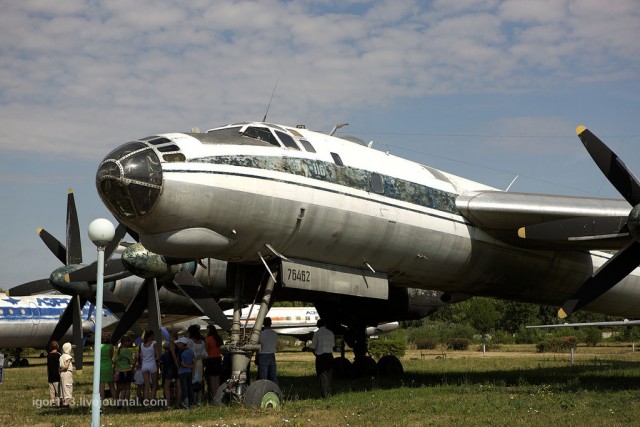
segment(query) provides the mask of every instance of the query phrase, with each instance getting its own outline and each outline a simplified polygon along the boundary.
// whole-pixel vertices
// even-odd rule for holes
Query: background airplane
[[[44,294],[22,297],[10,296],[4,293],[0,293],[0,343],[3,348],[15,349],[16,358],[20,361],[19,349],[28,348],[45,349],[51,340],[51,336],[72,297],[59,294]],[[82,318],[81,329],[83,339],[91,342],[93,335],[95,323],[95,316],[93,312],[93,306],[87,302],[82,308],[81,314]],[[109,327],[118,321],[108,310],[103,310],[103,326]],[[60,341],[65,342],[71,342],[73,335],[72,327],[61,336]],[[9,358],[4,359],[9,362]]]
[[[305,341],[310,340],[313,334],[317,329],[316,323],[320,316],[315,307],[309,306],[304,307],[271,307],[266,315],[272,319],[272,329],[281,335],[296,337],[300,340]],[[259,309],[259,305],[250,305],[242,308],[241,321],[241,327],[246,330],[252,329],[255,323]],[[399,322],[384,322],[374,326],[370,326],[366,328],[366,335],[369,337],[393,331],[399,327]],[[167,331],[185,331],[192,324],[198,324],[203,330],[211,323],[209,319],[205,317],[201,317],[194,321],[186,321],[176,323],[167,327]],[[233,316],[233,309],[224,310],[225,315],[231,320]]]

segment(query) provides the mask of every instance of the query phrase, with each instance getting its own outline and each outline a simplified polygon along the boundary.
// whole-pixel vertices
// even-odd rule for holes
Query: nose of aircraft
[[[122,220],[131,219],[142,216],[149,212],[159,197],[162,186],[162,170],[160,160],[154,148],[159,144],[170,142],[166,137],[151,137],[127,143],[114,150],[105,157],[99,166],[96,177],[96,184],[98,193],[105,204],[115,216]]]

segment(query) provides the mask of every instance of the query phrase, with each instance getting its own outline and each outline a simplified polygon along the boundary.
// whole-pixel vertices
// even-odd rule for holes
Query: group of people
[[[59,343],[53,340],[50,344],[50,350],[47,356],[47,370],[49,386],[50,400],[50,405],[55,406],[70,407],[73,397],[73,379],[72,374],[73,370],[72,357],[71,353],[73,346],[69,343],[65,343],[62,347],[62,353],[59,352]]]
[[[188,330],[189,337],[177,338],[174,333],[162,346],[164,351],[161,353],[159,344],[155,340],[153,331],[149,330],[144,333],[142,342],[134,348],[132,338],[127,335],[123,336],[118,345],[114,347],[110,342],[110,335],[104,333],[100,349],[100,399],[111,398],[117,406],[131,405],[131,385],[136,384],[135,403],[144,405],[151,404],[156,399],[159,379],[162,379],[161,385],[166,406],[178,404],[185,408],[202,402],[206,384],[208,399],[212,399],[219,386],[222,363],[221,348],[223,341],[213,324],[207,328],[208,337],[202,338],[198,325],[192,325]],[[69,343],[64,344],[60,354],[58,342],[52,341],[49,346],[49,352],[47,356],[47,367],[51,406],[71,406],[73,399],[73,357],[71,353],[73,346]]]
[[[199,325],[192,325],[188,330],[188,337],[177,338],[174,333],[163,345],[163,353],[155,340],[153,331],[149,330],[144,333],[143,340],[137,348],[133,347],[133,339],[127,335],[123,336],[118,346],[114,347],[110,342],[110,334],[104,333],[100,350],[100,397],[114,399],[117,406],[121,402],[130,402],[132,382],[136,385],[135,401],[145,405],[156,399],[159,377],[167,406],[178,405],[186,409],[195,404],[201,404],[206,396],[209,401],[213,400],[220,386],[220,376],[222,372],[222,359],[221,348],[223,341],[213,324],[208,326],[206,338],[201,337]],[[64,344],[60,354],[58,342],[52,340],[47,358],[47,368],[51,406],[69,407],[73,399],[73,357],[71,353],[73,346],[69,343]],[[317,323],[318,328],[313,336],[311,347],[316,357],[315,366],[322,398],[330,396],[335,338],[333,332],[327,328],[324,319],[319,319]],[[267,316],[259,338],[261,348],[257,355],[258,379],[266,379],[278,384],[276,367],[277,333],[271,328],[272,320]]]

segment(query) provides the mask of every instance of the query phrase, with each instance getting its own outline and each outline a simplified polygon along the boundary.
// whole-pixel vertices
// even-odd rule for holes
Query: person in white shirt
[[[266,379],[278,384],[276,373],[276,361],[275,354],[277,346],[277,333],[271,328],[272,324],[272,320],[270,317],[266,317],[263,324],[264,328],[260,333],[259,342],[261,346],[258,357],[258,379]]]
[[[314,333],[311,346],[316,356],[315,364],[317,376],[320,384],[321,396],[324,398],[331,396],[331,388],[333,361],[333,348],[335,345],[335,337],[332,331],[327,328],[324,319],[320,318],[317,322],[318,329]]]

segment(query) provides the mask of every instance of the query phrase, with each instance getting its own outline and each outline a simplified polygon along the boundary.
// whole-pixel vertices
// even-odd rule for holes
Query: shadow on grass
[[[435,372],[405,372],[404,375],[392,378],[376,377],[341,379],[334,379],[332,385],[332,395],[352,392],[409,387],[414,388],[421,387],[487,385],[506,387],[514,386],[522,387],[552,384],[557,391],[574,392],[583,390],[590,391],[612,391],[637,390],[640,379],[640,362],[601,360],[587,364],[584,363],[562,367],[542,367],[522,369],[496,370],[485,372],[474,372],[459,370],[451,370]],[[284,397],[289,400],[293,399],[297,400],[316,399],[320,397],[319,386],[315,376],[291,376],[281,375],[279,379]]]

